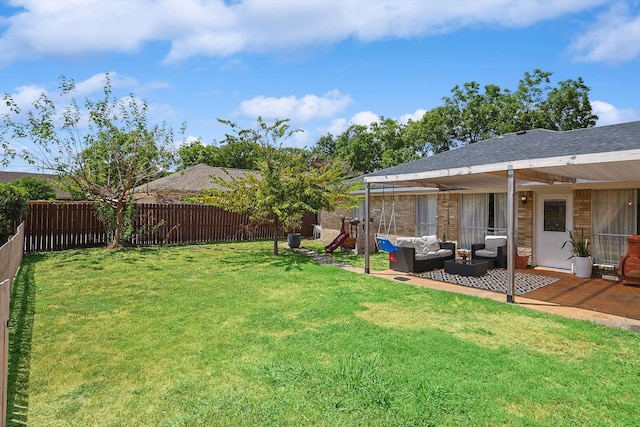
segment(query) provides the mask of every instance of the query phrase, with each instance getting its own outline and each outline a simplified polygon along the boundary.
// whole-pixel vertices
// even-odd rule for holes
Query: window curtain
[[[507,235],[508,221],[508,216],[507,212],[508,206],[508,198],[506,193],[494,193],[494,226],[493,235]]]
[[[416,197],[416,225],[415,236],[436,235],[437,231],[437,197],[434,193],[433,195],[421,195]]]
[[[489,193],[485,194],[461,194],[459,208],[459,247],[463,249],[471,249],[471,245],[475,243],[480,243],[484,242],[484,238],[487,233],[489,214],[488,210],[489,204]]]
[[[364,218],[365,216],[365,201],[361,201],[358,207],[353,208],[352,213],[354,218]]]
[[[617,264],[620,257],[627,252],[627,237],[636,233],[637,223],[637,190],[632,190],[594,190],[592,194],[592,243],[591,247],[594,262],[605,264]]]

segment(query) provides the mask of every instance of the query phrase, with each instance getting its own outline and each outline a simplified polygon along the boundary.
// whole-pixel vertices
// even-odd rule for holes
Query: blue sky
[[[55,99],[59,75],[74,79],[79,84],[81,97],[100,98],[104,72],[111,72],[117,96],[132,94],[149,102],[151,122],[165,121],[177,129],[186,120],[188,137],[210,143],[222,140],[228,128],[216,122],[217,117],[234,121],[242,128],[252,127],[258,115],[269,121],[290,118],[292,128],[305,130],[286,145],[310,148],[323,133],[340,134],[350,123],[367,124],[381,116],[402,121],[419,118],[424,111],[437,107],[454,86],[471,81],[515,90],[524,73],[536,69],[553,72],[552,83],[582,77],[591,90],[590,97],[600,125],[640,120],[640,0],[315,0],[0,0],[0,94],[10,94],[25,108],[43,90]],[[23,167],[17,161],[12,168]]]

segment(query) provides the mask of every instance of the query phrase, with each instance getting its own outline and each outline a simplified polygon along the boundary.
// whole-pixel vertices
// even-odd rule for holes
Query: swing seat
[[[392,243],[391,242],[388,238],[380,237],[376,237],[377,242],[379,247],[381,251],[389,253],[397,252],[398,249],[397,246]]]

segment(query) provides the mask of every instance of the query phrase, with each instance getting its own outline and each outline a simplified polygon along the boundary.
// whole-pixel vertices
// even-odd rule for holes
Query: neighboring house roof
[[[509,166],[516,170],[574,179],[597,181],[625,181],[640,180],[640,121],[566,131],[552,131],[539,129],[507,134],[382,170],[365,175],[365,182],[386,182],[390,183],[403,181],[403,185],[428,185],[441,184],[468,188],[485,186],[497,183],[500,177],[497,172],[505,172]],[[468,175],[475,175],[471,180]]]
[[[241,169],[213,167],[203,164],[199,164],[180,171],[140,186],[136,187],[135,192],[144,192],[153,193],[166,191],[188,193],[196,193],[204,189],[216,186],[212,177],[219,177],[225,180],[229,180],[233,178],[243,178],[249,171]]]
[[[7,183],[11,182],[27,177],[49,180],[53,182],[56,195],[56,199],[61,200],[70,200],[72,196],[68,192],[60,190],[58,187],[59,179],[57,175],[53,174],[34,173],[28,172],[23,172],[1,171],[0,174],[0,183]]]

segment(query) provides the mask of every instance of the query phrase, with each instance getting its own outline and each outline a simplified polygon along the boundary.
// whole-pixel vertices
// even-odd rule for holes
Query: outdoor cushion
[[[440,249],[440,244],[436,235],[430,235],[428,236],[423,236],[422,239],[426,244],[426,248],[428,252],[435,251],[439,251]]]
[[[481,251],[477,251],[478,254],[482,256],[497,256],[497,248],[501,246],[506,246],[507,242],[507,238],[504,236],[485,236],[485,250],[492,251],[494,255],[485,255],[478,253]]]
[[[416,252],[415,257],[416,260],[420,260],[431,259],[439,258],[442,256],[441,255],[434,251],[435,252],[419,253]]]
[[[453,255],[453,251],[450,249],[440,249],[436,252],[442,257],[448,257],[452,255]]]
[[[438,258],[442,258],[450,256],[453,254],[453,251],[449,249],[439,249],[436,251],[430,251],[426,253],[420,254],[416,253],[415,258],[416,260],[433,259]]]
[[[484,249],[480,249],[475,251],[476,256],[490,258],[497,257],[498,253],[497,249],[493,250]]]
[[[415,248],[415,238],[407,237],[405,238],[397,238],[396,243],[397,247],[406,247]]]

